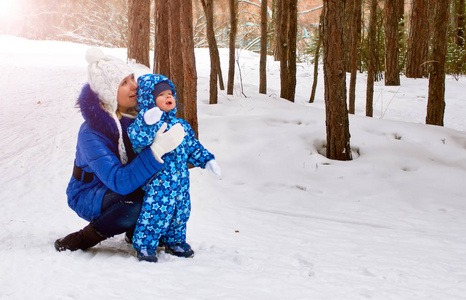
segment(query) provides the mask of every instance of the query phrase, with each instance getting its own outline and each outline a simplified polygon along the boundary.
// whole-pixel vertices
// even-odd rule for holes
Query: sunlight
[[[18,13],[19,11],[19,5],[18,1],[4,0],[0,0],[0,18],[3,19],[14,19]]]

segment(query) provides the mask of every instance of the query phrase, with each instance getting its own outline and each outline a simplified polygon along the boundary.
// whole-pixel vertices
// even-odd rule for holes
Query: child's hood
[[[147,74],[139,77],[138,82],[137,97],[138,107],[140,111],[147,110],[156,106],[154,97],[152,93],[154,89],[155,85],[163,81],[165,81],[170,85],[172,90],[172,94],[177,102],[175,86],[168,78],[163,75],[157,74]]]

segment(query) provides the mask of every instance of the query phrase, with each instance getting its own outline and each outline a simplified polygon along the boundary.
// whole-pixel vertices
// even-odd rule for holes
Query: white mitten
[[[158,162],[163,163],[162,156],[167,153],[173,150],[179,146],[183,140],[186,134],[182,125],[179,123],[176,124],[167,131],[163,132],[167,129],[167,123],[163,123],[160,129],[156,133],[154,141],[150,147],[155,157]]]
[[[221,177],[221,170],[218,164],[215,160],[210,160],[206,165],[206,169],[212,172],[216,175],[220,177]]]
[[[163,113],[164,112],[157,107],[154,107],[145,112],[143,117],[146,124],[151,125],[152,125],[159,121]]]

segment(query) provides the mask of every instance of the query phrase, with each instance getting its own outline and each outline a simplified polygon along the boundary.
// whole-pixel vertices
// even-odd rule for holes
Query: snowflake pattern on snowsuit
[[[183,142],[174,150],[162,156],[165,163],[165,168],[150,179],[143,188],[146,192],[140,215],[136,225],[133,241],[133,247],[138,250],[155,251],[161,239],[167,246],[186,242],[186,225],[190,215],[191,205],[189,189],[190,182],[189,177],[188,163],[196,167],[205,168],[206,163],[216,157],[206,150],[196,138],[191,126],[184,120],[176,118],[176,108],[168,113],[164,112],[159,122],[149,125],[144,122],[144,113],[155,106],[155,99],[152,94],[155,85],[164,80],[171,86],[174,99],[176,100],[176,91],[172,82],[163,75],[148,74],[139,77],[137,97],[139,112],[135,120],[128,129],[128,134],[136,154],[153,143],[157,131],[164,122],[168,124],[167,130],[177,123],[182,125],[186,133]]]

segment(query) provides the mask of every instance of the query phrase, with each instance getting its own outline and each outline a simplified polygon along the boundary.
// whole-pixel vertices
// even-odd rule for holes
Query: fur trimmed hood
[[[118,143],[119,134],[117,126],[114,119],[110,115],[109,113],[102,108],[101,103],[97,94],[93,91],[91,89],[89,84],[85,84],[81,91],[81,92],[77,101],[77,104],[85,121],[87,121],[92,129],[102,133],[110,139],[116,143]]]

